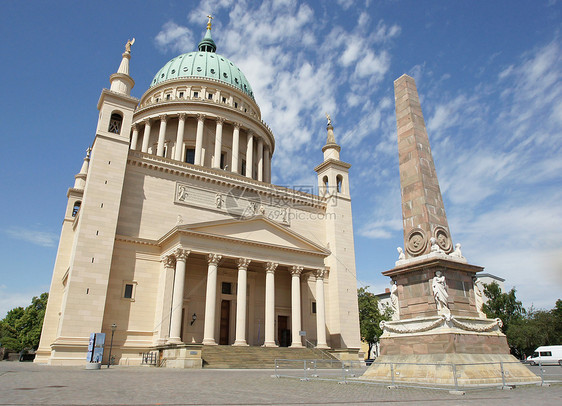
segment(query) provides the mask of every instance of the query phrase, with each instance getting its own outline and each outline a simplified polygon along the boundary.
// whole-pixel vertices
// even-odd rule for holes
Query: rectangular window
[[[133,291],[134,285],[132,284],[125,284],[124,292],[123,297],[128,299],[132,299],[133,297]]]
[[[185,161],[187,163],[194,164],[195,153],[195,149],[191,148],[186,148]]]
[[[312,302],[311,310],[313,314],[316,314],[317,312],[316,306],[316,302]]]
[[[207,98],[211,100],[213,99],[213,94],[212,93],[208,93]]]
[[[545,351],[547,352],[540,352],[540,356],[548,356],[548,357],[552,356],[552,353],[549,351]]]
[[[226,97],[222,97],[222,101],[223,103],[227,103],[227,101]]]
[[[244,175],[246,174],[246,161],[244,160],[242,160],[241,167],[241,174]]]
[[[170,100],[171,99],[171,95],[169,94],[166,95],[166,100]]]
[[[184,96],[184,92],[179,92],[179,98],[183,98]]]
[[[228,294],[228,295],[232,294],[232,283],[226,282],[222,282],[222,294]]]
[[[234,104],[235,109],[236,108],[238,108],[238,104],[236,101]]]
[[[193,97],[196,98],[200,97],[199,96],[198,92],[196,91],[193,92]]]
[[[220,163],[220,167],[221,169],[225,169],[226,155],[225,153],[221,153]]]

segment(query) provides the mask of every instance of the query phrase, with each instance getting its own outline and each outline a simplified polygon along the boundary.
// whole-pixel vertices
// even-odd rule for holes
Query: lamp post
[[[114,334],[117,326],[114,322],[111,326],[112,333],[111,338],[109,356],[108,363],[107,367],[109,368],[111,364],[111,357]]]

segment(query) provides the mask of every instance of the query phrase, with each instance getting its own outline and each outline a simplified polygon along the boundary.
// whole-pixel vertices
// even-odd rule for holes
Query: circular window
[[[235,78],[235,83],[239,84],[237,83],[239,83],[238,78]]]
[[[176,74],[174,73],[176,72],[174,68],[171,72],[172,74]]]
[[[224,78],[228,78],[228,74],[226,72],[224,73],[223,74]]]
[[[202,70],[201,66],[200,68],[199,66],[197,69],[198,72],[201,72]]]
[[[161,78],[164,78],[165,74],[163,73],[161,76]]]
[[[213,74],[215,73],[215,70],[214,69],[210,69],[210,73]]]
[[[212,55],[209,56],[212,58],[214,58],[214,56]]]
[[[186,68],[185,66],[183,69],[184,72],[187,72],[188,70],[187,66]]]

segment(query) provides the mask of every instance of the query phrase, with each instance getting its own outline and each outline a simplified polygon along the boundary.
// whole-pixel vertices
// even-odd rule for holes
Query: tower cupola
[[[326,145],[321,149],[324,154],[324,161],[331,159],[340,160],[340,154],[341,148],[336,142],[334,132],[330,115],[326,113],[327,121],[328,119],[327,126],[327,140]]]
[[[122,55],[122,60],[118,69],[117,73],[112,74],[110,77],[110,81],[111,85],[110,90],[114,92],[124,94],[130,97],[131,90],[134,86],[134,81],[129,74],[129,63],[131,56],[131,47],[135,41],[134,37],[132,40],[128,40],[125,46],[125,51]]]
[[[210,15],[206,16],[209,18],[207,25],[207,30],[205,35],[203,39],[198,45],[198,47],[199,51],[204,52],[210,52],[215,53],[217,48],[215,43],[212,38],[211,31],[211,21],[213,17]]]

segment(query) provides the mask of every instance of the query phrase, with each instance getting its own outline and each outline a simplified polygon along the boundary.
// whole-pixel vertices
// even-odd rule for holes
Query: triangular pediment
[[[178,230],[187,231],[232,239],[240,240],[279,247],[312,251],[325,254],[329,254],[329,250],[311,241],[305,237],[291,230],[287,227],[270,220],[262,216],[257,216],[250,219],[231,220],[233,219],[200,223],[188,224],[179,226]]]

